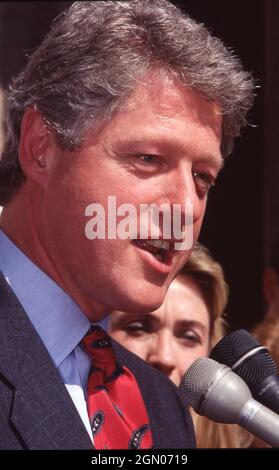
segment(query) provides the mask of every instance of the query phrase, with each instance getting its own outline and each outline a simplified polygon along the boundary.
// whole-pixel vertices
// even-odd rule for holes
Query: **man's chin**
[[[161,306],[163,302],[165,297],[165,293],[155,298],[151,299],[144,295],[139,299],[126,299],[125,303],[121,304],[120,308],[118,307],[111,310],[114,310],[121,311],[131,313],[137,313],[144,314],[155,311],[156,310]]]

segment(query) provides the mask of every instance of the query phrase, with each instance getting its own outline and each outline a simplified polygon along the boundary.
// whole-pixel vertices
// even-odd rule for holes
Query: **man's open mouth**
[[[157,260],[165,264],[169,264],[175,252],[174,248],[174,244],[172,241],[160,240],[162,239],[152,240],[153,239],[148,240],[134,239],[133,242],[138,247],[143,250],[147,251],[153,255]]]

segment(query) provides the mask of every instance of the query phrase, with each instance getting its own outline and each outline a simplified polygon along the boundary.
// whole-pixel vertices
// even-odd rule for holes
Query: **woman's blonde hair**
[[[199,243],[197,243],[194,248],[187,262],[178,275],[184,275],[191,278],[198,286],[201,291],[208,309],[210,318],[210,346],[211,348],[222,338],[225,333],[225,315],[224,311],[227,304],[229,291],[227,283],[226,283],[222,266],[216,261],[212,257],[208,249]]]
[[[213,259],[208,250],[202,245],[197,242],[187,262],[178,274],[178,276],[187,276],[197,284],[201,291],[208,309],[210,318],[210,349],[223,337],[226,332],[226,323],[224,310],[227,304],[229,291],[228,286],[225,280],[223,268],[218,262]],[[202,448],[234,448],[247,447],[251,444],[252,437],[249,433],[241,428],[237,425],[231,425],[216,423],[203,416],[197,414],[191,409],[195,430],[197,443],[197,447]]]

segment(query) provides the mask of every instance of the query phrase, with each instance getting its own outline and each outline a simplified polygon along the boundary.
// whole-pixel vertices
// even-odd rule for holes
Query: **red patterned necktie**
[[[152,447],[152,440],[148,417],[143,400],[136,381],[131,371],[124,366],[120,366],[116,361],[110,338],[102,328],[98,326],[92,326],[82,342],[83,347],[89,355],[92,361],[91,368],[89,373],[87,390],[88,394],[87,405],[94,441],[94,445],[96,449],[136,449],[143,448],[147,449]]]

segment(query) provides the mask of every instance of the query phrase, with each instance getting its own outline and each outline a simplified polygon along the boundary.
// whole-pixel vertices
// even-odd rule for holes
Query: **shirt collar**
[[[0,269],[27,314],[29,318],[45,345],[57,368],[64,360],[75,348],[80,342],[90,327],[90,322],[75,302],[47,275],[37,266],[0,230]]]

